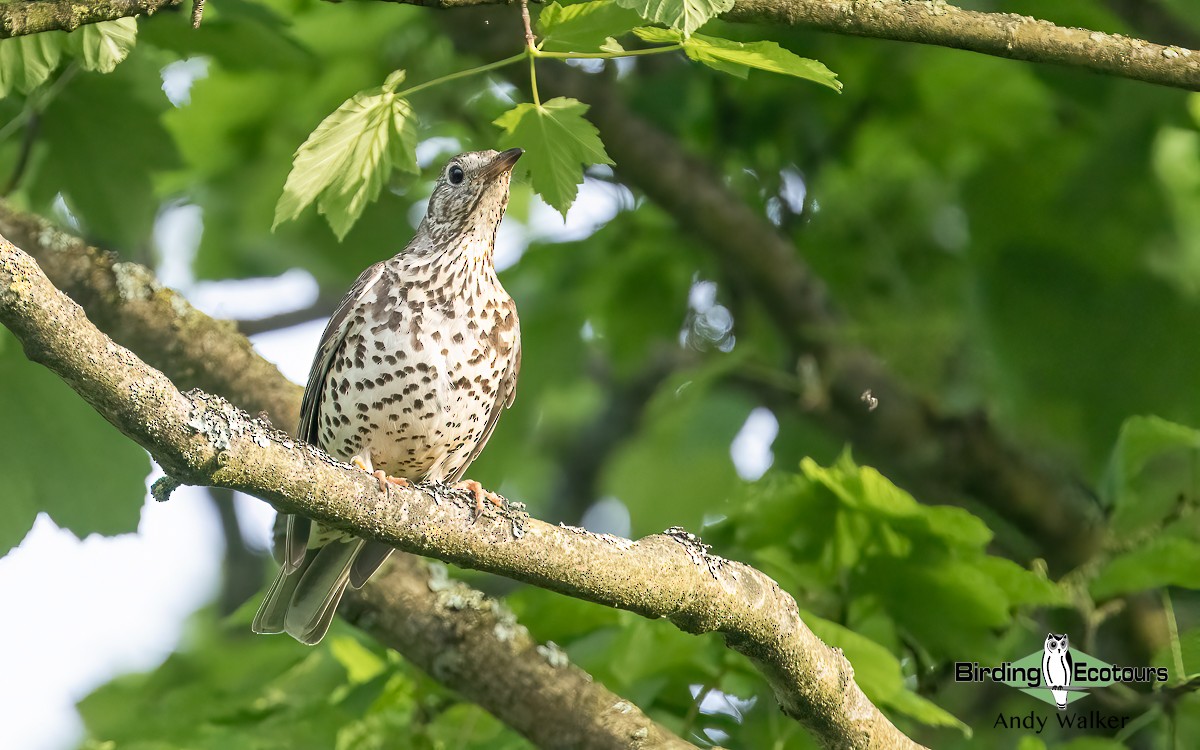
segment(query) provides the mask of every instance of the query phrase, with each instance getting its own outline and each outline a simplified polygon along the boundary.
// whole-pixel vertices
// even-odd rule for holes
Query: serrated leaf
[[[0,98],[6,97],[14,91],[27,93],[45,81],[56,68],[61,58],[63,48],[67,40],[66,35],[50,33],[39,34],[0,40]]]
[[[549,51],[578,52],[589,52],[601,47],[612,38],[626,33],[642,23],[641,17],[634,11],[608,0],[594,0],[589,2],[565,6],[553,3],[543,9],[538,18],[537,27],[542,49]]]
[[[505,131],[501,139],[503,148],[518,146],[526,149],[527,154],[520,164],[527,168],[534,188],[549,204],[565,216],[578,193],[578,185],[582,183],[584,166],[595,164],[613,165],[594,126],[583,117],[589,107],[575,99],[559,97],[539,105],[523,103],[497,118],[493,123]]]
[[[1098,599],[1107,599],[1120,594],[1158,588],[1171,585],[1192,589],[1200,588],[1200,544],[1187,539],[1167,537],[1153,539],[1149,543],[1111,560],[1102,568],[1090,585],[1091,594]]]
[[[294,218],[314,200],[340,240],[350,230],[367,204],[377,198],[384,183],[396,167],[416,174],[419,170],[415,156],[416,136],[410,104],[393,92],[403,78],[402,70],[390,75],[384,86],[361,92],[345,102],[322,122],[297,151],[282,194],[277,202],[273,226]]]
[[[82,538],[91,533],[116,534],[136,530],[145,495],[145,479],[151,468],[146,453],[120,435],[51,372],[26,360],[19,347],[2,328],[0,338],[6,340],[0,355],[0,424],[7,426],[0,433],[0,548],[0,556],[22,540],[38,512],[46,512],[57,524]]]
[[[648,27],[641,27],[633,31],[640,38],[651,43],[671,43],[682,44],[684,53],[690,58],[722,72],[745,78],[747,69],[752,68],[800,78],[821,84],[840,92],[842,87],[835,74],[819,61],[801,57],[771,41],[738,42],[722,38],[696,34],[686,38],[677,31]]]
[[[684,37],[688,37],[710,19],[733,8],[735,0],[614,0],[620,5],[635,11],[645,19],[668,26],[681,33]]]
[[[109,74],[125,59],[137,42],[137,22],[135,18],[128,17],[115,20],[86,25],[70,35],[72,51],[85,69]]]
[[[1167,516],[1176,506],[1179,494],[1189,488],[1200,445],[1200,431],[1153,416],[1133,416],[1123,423],[1107,465],[1101,487],[1102,501],[1113,508],[1112,527],[1119,536],[1134,535]]]

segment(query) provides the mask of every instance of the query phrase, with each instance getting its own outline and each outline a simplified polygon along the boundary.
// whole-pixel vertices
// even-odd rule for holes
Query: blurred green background
[[[744,81],[671,54],[619,64],[538,63],[547,83],[586,102],[598,91],[699,161],[757,228],[780,236],[828,287],[839,324],[804,333],[827,351],[867,349],[941,423],[974,422],[1055,480],[1098,520],[1090,556],[1046,567],[1058,554],[986,494],[999,480],[954,452],[955,432],[922,431],[893,452],[868,437],[892,406],[885,389],[875,410],[827,401],[835,361],[811,356],[739,267],[762,249],[713,237],[646,186],[655,163],[622,164],[619,125],[599,128],[616,168],[594,167],[565,227],[520,177],[514,184],[500,277],[521,310],[524,360],[517,400],[469,475],[546,518],[637,537],[678,525],[701,534],[717,554],[761,567],[797,599],[810,627],[849,656],[862,689],[910,736],[933,747],[1185,748],[1200,745],[1200,700],[1188,690],[1137,685],[1093,695],[1081,707],[1132,718],[1126,730],[1020,732],[995,727],[996,717],[1054,710],[1011,688],[953,683],[953,662],[1016,660],[1040,648],[1048,629],[1107,663],[1168,665],[1176,688],[1200,669],[1200,541],[1196,516],[1200,411],[1200,95],[1073,70],[945,49],[712,21],[704,32],[737,40],[771,40],[838,73],[844,93],[755,70]],[[271,232],[272,218],[296,149],[341,102],[403,68],[414,84],[520,51],[517,8],[442,11],[383,3],[216,0],[195,33],[178,12],[139,20],[129,56],[106,73],[79,62],[61,34],[0,42],[0,171],[11,205],[47,216],[198,296],[205,283],[298,274],[313,282],[264,318],[245,314],[242,329],[260,334],[323,317],[364,267],[399,250],[411,236],[438,168],[455,151],[495,147],[502,135],[492,121],[529,95],[522,65],[428,89],[412,97],[422,176],[394,173],[342,242],[313,208]],[[521,737],[344,624],[316,649],[248,634],[249,596],[273,563],[226,522],[227,588],[192,618],[176,652],[148,673],[114,677],[79,703],[87,748],[524,748]],[[506,600],[537,639],[554,641],[597,679],[693,742],[737,748],[805,748],[816,742],[779,711],[762,677],[717,639],[522,586],[454,571]],[[0,551],[20,543],[39,512],[80,537],[136,530],[148,461],[0,335],[0,421],[28,428],[0,432]],[[972,5],[1200,48],[1200,9],[1188,2],[1019,2]],[[921,474],[932,469],[958,478],[930,498]],[[685,203],[708,186],[686,181],[668,186]],[[8,569],[9,576],[37,578],[36,568]],[[312,349],[287,354],[303,369]],[[47,455],[65,472],[42,472]]]

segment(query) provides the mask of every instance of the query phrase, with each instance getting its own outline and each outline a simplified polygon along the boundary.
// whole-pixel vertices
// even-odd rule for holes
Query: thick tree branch
[[[70,0],[28,0],[0,4],[0,39],[27,35],[56,30],[71,31],[84,25],[143,15],[151,15],[161,9],[180,5],[183,0],[91,0],[87,3]]]
[[[347,592],[343,612],[372,610],[371,600],[402,597],[405,609],[354,620],[357,624],[419,666],[433,663],[437,653],[428,651],[430,644],[461,642],[474,660],[497,668],[493,673],[480,670],[442,670],[432,675],[450,688],[473,698],[478,704],[544,748],[609,748],[690,747],[579,670],[556,670],[553,685],[529,682],[539,665],[512,662],[526,652],[498,636],[493,623],[479,613],[467,614],[411,592],[437,589],[422,570],[410,563],[397,562],[392,572],[374,579],[368,588]],[[230,396],[239,406],[255,413],[265,412],[277,423],[295,424],[302,389],[283,378],[273,366],[260,358],[228,322],[213,320],[190,306],[178,293],[159,286],[148,269],[131,263],[114,264],[112,257],[53,227],[42,218],[14,212],[0,201],[0,226],[27,241],[45,270],[52,270],[85,304],[90,319],[103,322],[131,348],[158,358],[174,381],[195,384],[201,379],[217,392]],[[500,604],[464,587],[463,598],[509,623]],[[565,738],[587,735],[587,745],[561,744],[544,727],[562,729],[568,722],[578,728],[562,732]],[[622,718],[578,712],[583,705],[619,705]],[[548,702],[561,695],[575,695],[571,704]],[[211,348],[185,340],[196,336],[209,342]],[[261,377],[242,378],[242,372],[260,372]],[[117,286],[127,293],[112,293]]]
[[[473,523],[473,502],[441,488],[394,489],[382,494],[372,478],[245,414],[217,396],[179,392],[171,381],[99,332],[75,303],[52,286],[32,258],[5,240],[0,240],[0,321],[16,334],[30,359],[51,368],[118,429],[150,452],[169,475],[181,481],[249,492],[286,511],[303,513],[325,524],[410,551],[535,584],[551,590],[654,617],[666,618],[688,633],[721,632],[729,645],[751,659],[771,684],[784,711],[807,726],[826,745],[836,747],[916,747],[871,704],[854,682],[852,669],[840,652],[826,646],[800,621],[795,601],[765,575],[750,567],[714,556],[695,538],[680,531],[631,541],[543,523],[512,510]]]
[[[1200,52],[1087,29],[1061,27],[1047,21],[1014,14],[981,12],[962,9],[939,0],[738,0],[733,9],[722,17],[727,20],[807,27],[836,33],[918,43],[962,49],[1000,57],[1035,62],[1060,64],[1097,72],[1191,90],[1200,90]]]

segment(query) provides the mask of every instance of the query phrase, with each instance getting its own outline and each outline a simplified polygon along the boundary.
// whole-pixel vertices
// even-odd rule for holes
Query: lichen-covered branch
[[[512,641],[509,635],[527,633],[498,602],[456,583],[455,602],[470,602],[469,612],[447,604],[447,586],[430,582],[430,576],[407,555],[394,555],[388,574],[377,576],[367,588],[347,592],[341,611],[351,622],[429,671],[439,681],[471,699],[541,747],[622,750],[629,748],[692,748],[579,669],[545,671],[540,664],[530,662],[538,648],[527,635]],[[191,307],[179,294],[159,286],[148,269],[132,263],[114,264],[112,257],[57,229],[41,218],[13,211],[0,201],[0,235],[12,229],[26,240],[44,271],[53,270],[83,303],[89,319],[120,335],[132,350],[158,357],[173,381],[196,383],[198,377],[243,408],[256,413],[264,412],[276,423],[295,424],[302,389],[283,378],[274,367],[258,356],[228,322],[214,320]],[[443,669],[435,657],[451,642],[470,653],[471,661],[490,669]],[[195,348],[195,341],[169,341],[193,337],[200,330],[213,348]],[[616,706],[619,715],[583,711],[584,706]],[[382,612],[381,601],[403,601],[403,609]],[[111,293],[114,279],[118,279],[128,295]],[[241,372],[261,370],[261,377],[241,378]],[[503,622],[508,629],[502,639],[495,626]],[[444,592],[442,596],[427,596],[420,592]],[[556,702],[564,696],[572,696],[572,702]],[[585,744],[573,741],[586,736]]]
[[[27,0],[0,4],[0,39],[27,35],[56,30],[71,31],[84,25],[142,15],[150,15],[161,9],[180,5],[183,0],[91,0],[84,2],[69,0]]]
[[[1191,90],[1200,90],[1200,52],[1087,29],[1062,27],[1045,20],[1013,14],[966,10],[938,0],[737,0],[735,7],[722,17],[727,20],[807,27],[844,34],[949,47],[1019,60],[1066,65],[1096,72]]]
[[[54,30],[73,31],[81,26],[128,17],[151,15],[164,8],[172,8],[182,5],[183,0],[20,0],[0,3],[0,39],[30,35]],[[482,5],[506,4],[509,0],[386,0],[392,2],[444,9]],[[200,5],[199,10],[193,5],[192,21],[193,27],[199,27],[199,14],[204,6]]]
[[[29,358],[50,368],[120,431],[149,451],[169,475],[185,483],[224,487],[251,493],[286,511],[302,513],[328,525],[411,552],[525,581],[551,590],[670,621],[689,633],[720,632],[731,647],[748,656],[770,682],[783,709],[830,747],[916,747],[868,700],[855,683],[851,666],[840,652],[825,646],[800,620],[795,601],[765,575],[751,567],[712,556],[698,540],[683,532],[670,532],[633,541],[542,523],[514,509],[475,521],[471,499],[440,487],[380,490],[375,480],[245,413],[220,398],[195,391],[183,395],[168,378],[95,329],[80,307],[52,285],[33,259],[6,240],[0,240],[0,321],[19,338]]]

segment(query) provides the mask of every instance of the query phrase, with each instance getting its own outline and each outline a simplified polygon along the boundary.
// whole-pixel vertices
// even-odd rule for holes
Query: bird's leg
[[[369,446],[360,453],[356,455],[351,459],[350,463],[361,470],[372,475],[378,482],[380,491],[385,493],[388,489],[388,485],[391,484],[401,487],[409,487],[408,479],[397,477],[388,476],[383,470],[374,470],[371,458],[371,452]]]
[[[472,480],[461,480],[452,486],[457,489],[466,490],[473,494],[475,501],[476,519],[483,515],[485,509],[484,500],[486,499],[499,508],[505,507],[505,500],[498,495],[490,491],[484,489],[478,481]]]

